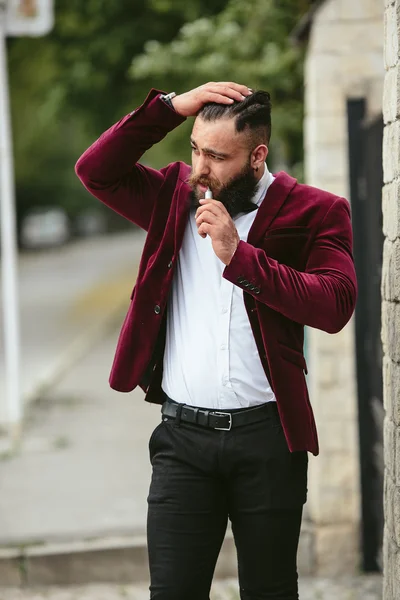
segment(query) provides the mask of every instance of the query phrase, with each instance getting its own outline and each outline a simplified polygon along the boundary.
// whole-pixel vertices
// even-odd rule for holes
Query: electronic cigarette
[[[210,188],[208,187],[205,193],[205,199],[212,199],[212,192]]]

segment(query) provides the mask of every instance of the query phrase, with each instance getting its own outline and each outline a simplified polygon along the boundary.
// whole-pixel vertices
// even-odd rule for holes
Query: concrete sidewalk
[[[148,484],[150,472],[147,455],[147,441],[151,431],[159,420],[159,408],[144,402],[141,390],[130,394],[117,393],[109,388],[108,379],[118,332],[114,330],[65,375],[52,391],[31,406],[27,417],[21,449],[16,455],[4,454],[0,463],[0,540],[1,546],[41,544],[51,542],[83,540],[121,534],[125,536],[143,534],[146,499],[144,492]]]

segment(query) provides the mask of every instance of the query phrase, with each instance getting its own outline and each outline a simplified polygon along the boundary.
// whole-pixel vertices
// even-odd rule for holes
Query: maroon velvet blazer
[[[279,172],[258,210],[246,243],[241,241],[231,262],[224,270],[223,277],[243,289],[244,302],[265,372],[276,396],[280,416],[289,448],[293,451],[307,450],[318,455],[318,442],[315,423],[305,381],[306,363],[303,354],[304,324],[334,334],[344,327],[353,313],[356,297],[356,279],[352,255],[352,234],[349,205],[346,200],[325,191],[301,184],[284,172]],[[127,393],[139,385],[145,390],[147,402],[162,403],[161,385],[167,300],[189,213],[189,188],[187,181],[191,168],[186,164],[177,161],[158,171],[136,163],[144,152],[184,120],[159,98],[160,91],[152,90],[143,105],[110,128],[79,159],[76,166],[77,175],[92,194],[111,208],[148,232],[136,283],[131,296],[131,302],[120,334],[110,378],[110,387]]]

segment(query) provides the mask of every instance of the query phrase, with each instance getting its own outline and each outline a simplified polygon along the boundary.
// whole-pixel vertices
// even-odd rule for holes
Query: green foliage
[[[309,3],[299,0],[142,0],[84,0],[55,0],[56,24],[50,35],[39,39],[27,38],[10,39],[8,43],[18,208],[20,216],[33,204],[61,204],[72,214],[91,201],[74,174],[74,163],[83,150],[109,126],[142,102],[151,87],[182,92],[209,80],[231,80],[244,82],[252,87],[268,89],[273,97],[274,161],[283,160],[293,166],[301,160],[302,83],[302,56],[288,43],[288,35]],[[145,159],[157,167],[177,158],[189,159],[188,135],[191,125],[189,121],[169,135],[165,143],[154,148]]]
[[[20,218],[31,205],[59,204],[67,208],[69,214],[74,214],[86,203],[92,202],[74,175],[74,163],[85,148],[107,128],[142,101],[147,92],[147,84],[141,85],[132,81],[128,74],[133,57],[140,53],[148,38],[167,42],[173,38],[187,19],[213,14],[225,5],[225,0],[194,0],[188,3],[182,1],[166,3],[161,0],[120,0],[113,2],[102,0],[55,0],[56,24],[50,35],[42,38],[18,38],[8,40],[9,64],[18,212]]]
[[[134,81],[146,82],[162,89],[174,90],[178,93],[197,86],[207,81],[237,81],[255,89],[267,89],[271,94],[273,105],[273,138],[272,147],[275,163],[283,163],[295,168],[302,160],[303,82],[303,60],[302,51],[290,44],[289,35],[309,3],[298,0],[230,0],[224,10],[216,16],[204,17],[184,24],[176,38],[171,42],[164,44],[157,41],[149,41],[145,46],[145,52],[134,59],[131,72]],[[185,148],[183,137],[178,135],[164,142],[164,152],[170,155],[177,146]],[[160,149],[153,149],[149,154],[149,159],[159,163]],[[188,160],[189,150],[182,155]]]

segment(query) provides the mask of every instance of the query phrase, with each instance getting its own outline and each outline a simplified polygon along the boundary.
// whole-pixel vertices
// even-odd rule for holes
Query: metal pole
[[[0,0],[0,209],[3,311],[3,322],[5,358],[7,421],[13,443],[17,443],[20,436],[21,419],[22,415],[19,379],[20,345],[19,328],[19,311],[17,277],[17,246],[14,186],[9,95],[6,52],[6,41],[5,18],[6,0]]]

